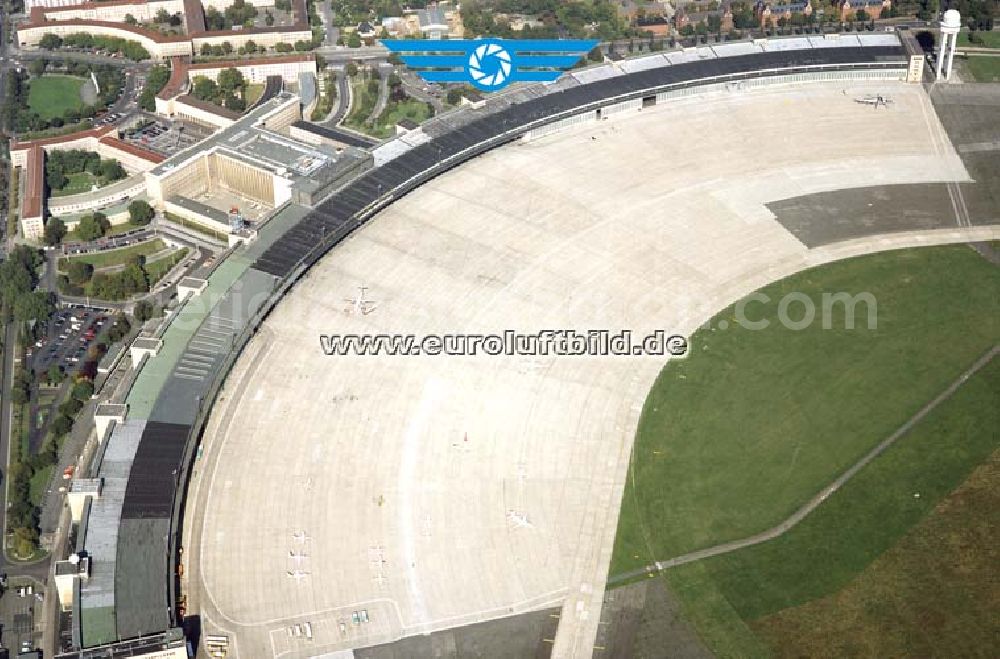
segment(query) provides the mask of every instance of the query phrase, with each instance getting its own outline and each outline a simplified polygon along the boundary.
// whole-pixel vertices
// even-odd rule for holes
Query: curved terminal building
[[[572,72],[551,86],[527,86],[442,116],[363,155],[331,154],[321,170],[259,182],[260,195],[277,210],[252,243],[236,245],[201,281],[184,283],[185,300],[160,334],[134,347],[128,392],[98,407],[99,450],[85,478],[74,484],[81,516],[78,549],[88,565],[70,569],[76,656],[100,656],[128,641],[178,651],[183,625],[192,641],[240,657],[300,657],[326,655],[539,610],[553,610],[545,635],[554,656],[591,656],[598,636],[602,602],[623,484],[641,403],[665,358],[635,360],[453,357],[330,357],[321,350],[320,334],[433,334],[600,327],[688,334],[718,310],[761,285],[809,266],[875,249],[998,236],[996,228],[966,228],[920,234],[839,236],[814,244],[777,222],[764,204],[802,194],[877,184],[967,180],[968,175],[919,85],[907,85],[912,59],[892,33],[734,43],[670,52]],[[253,141],[284,101],[277,97],[218,135],[205,147],[180,154],[147,173],[166,203],[207,168],[224,167],[234,177],[269,171],[282,145]],[[853,101],[858,91],[890,91],[897,104],[887,113]]]

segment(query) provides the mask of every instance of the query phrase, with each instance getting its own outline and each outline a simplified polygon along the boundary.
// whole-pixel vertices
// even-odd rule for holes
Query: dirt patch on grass
[[[996,578],[996,566],[1000,564],[1000,452],[994,452],[987,463],[977,468],[963,484],[940,503],[928,517],[837,594],[755,621],[751,626],[770,643],[777,657],[901,656],[922,657],[961,657],[993,656],[1000,633],[1000,585]]]

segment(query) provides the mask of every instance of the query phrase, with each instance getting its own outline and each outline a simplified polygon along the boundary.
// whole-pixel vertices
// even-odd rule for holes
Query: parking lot
[[[57,311],[53,316],[45,336],[30,348],[31,365],[36,374],[42,374],[48,371],[52,365],[58,365],[65,373],[75,372],[85,360],[87,351],[94,342],[96,337],[110,322],[107,312],[102,310],[79,307],[72,307]]]
[[[63,255],[74,255],[98,252],[126,247],[130,245],[151,240],[156,236],[156,229],[146,227],[136,229],[114,236],[105,237],[84,243],[62,243],[61,250]]]
[[[12,577],[0,602],[0,621],[2,621],[2,633],[0,637],[3,647],[9,649],[12,656],[32,650],[36,647],[37,639],[34,630],[34,616],[36,607],[41,608],[42,596],[40,586],[32,580]]]

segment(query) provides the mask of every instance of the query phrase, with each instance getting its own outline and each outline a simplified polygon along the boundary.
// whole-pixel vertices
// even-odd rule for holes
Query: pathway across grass
[[[673,568],[664,573],[672,591],[681,599],[685,616],[697,627],[704,640],[720,656],[756,656],[770,653],[750,629],[773,628],[775,616],[840,592],[917,525],[999,447],[1000,407],[996,404],[1000,381],[1000,360],[994,359],[922,420],[910,433],[871,463],[798,526],[777,539],[736,552]],[[904,623],[910,627],[923,625],[920,609],[932,607],[937,610],[936,638],[922,638],[939,652],[896,655],[876,653],[872,656],[948,656],[956,641],[980,635],[978,616],[969,617],[964,596],[922,603],[916,594],[931,592],[925,585],[947,581],[952,570],[960,570],[962,566],[937,562],[940,572],[927,571],[925,566],[900,576],[891,584],[896,593],[913,601],[902,620],[893,619],[893,609],[876,600],[867,600],[865,615],[871,629],[891,628]],[[784,655],[783,636],[772,630],[766,637],[774,650]],[[810,633],[808,618],[799,618],[807,624],[792,633],[790,621],[780,626],[792,637]],[[961,565],[982,564],[986,558],[980,553],[966,557]],[[845,636],[839,642],[849,647],[861,640]],[[995,547],[995,540],[978,549]],[[987,508],[978,514],[996,515]]]

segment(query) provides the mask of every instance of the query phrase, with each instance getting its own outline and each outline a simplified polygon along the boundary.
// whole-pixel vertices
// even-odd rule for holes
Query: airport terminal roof
[[[190,198],[178,195],[172,195],[165,200],[169,202],[209,218],[225,225],[229,225],[229,215],[224,211]]]
[[[315,134],[330,140],[339,142],[346,145],[361,148],[369,148],[377,144],[377,141],[345,131],[331,128],[322,125],[304,121],[297,121],[291,125],[295,127]]]
[[[291,203],[262,227],[257,241],[232,253],[210,274],[207,291],[182,303],[162,336],[164,343],[158,354],[147,360],[128,396],[129,419],[112,433],[100,471],[107,494],[95,502],[87,534],[87,548],[95,560],[94,572],[81,597],[84,639],[103,643],[109,630],[123,638],[170,625],[168,590],[170,520],[167,502],[173,499],[184,469],[183,451],[215,383],[255,313],[285,276],[314,261],[376,211],[374,203],[384,193],[402,194],[459,162],[514,139],[526,129],[607,104],[643,96],[653,91],[685,88],[705,81],[771,75],[782,70],[814,70],[817,65],[849,70],[853,66],[906,68],[899,46],[792,50],[743,56],[705,58],[685,65],[671,65],[564,88],[489,112],[480,112],[460,130],[443,134],[404,152],[382,167],[366,172],[312,211]],[[207,149],[238,149],[241,157],[263,161],[269,167],[298,166],[305,173],[314,165],[300,159],[316,150],[277,136],[247,141],[265,117],[293,97],[283,93],[201,144],[184,151],[150,171],[159,176]],[[155,488],[143,482],[148,478],[156,480]]]

